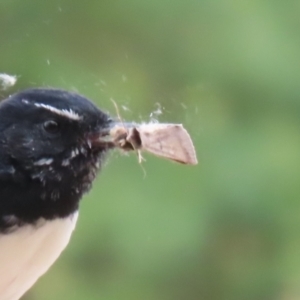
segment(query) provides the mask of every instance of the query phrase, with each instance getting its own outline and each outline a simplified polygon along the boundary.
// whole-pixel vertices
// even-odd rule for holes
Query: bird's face
[[[0,163],[7,165],[7,178],[14,179],[14,185],[18,181],[21,190],[24,185],[24,192],[29,193],[32,200],[27,202],[27,208],[21,208],[29,211],[30,202],[34,208],[44,209],[48,214],[52,206],[57,212],[57,206],[62,206],[61,215],[69,213],[68,209],[73,205],[74,209],[83,193],[87,191],[95,177],[103,156],[107,149],[97,143],[97,137],[111,126],[112,122],[109,116],[101,111],[85,98],[76,94],[58,90],[32,89],[12,96],[1,104],[0,109],[1,126],[0,131],[0,139],[2,155],[4,161]],[[6,193],[10,193],[13,200],[19,204],[12,208],[21,207],[13,191],[6,188]],[[9,210],[13,206],[9,203],[0,208]],[[50,214],[49,217],[55,217]]]

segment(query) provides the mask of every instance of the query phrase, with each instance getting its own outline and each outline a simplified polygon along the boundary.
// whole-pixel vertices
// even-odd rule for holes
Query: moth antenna
[[[138,157],[138,161],[141,165],[143,161],[146,161],[142,155],[140,150],[136,150],[137,152]]]
[[[147,174],[146,170],[142,164],[140,164],[140,166],[143,172],[143,178],[145,179],[147,175]]]
[[[127,128],[124,126],[124,124],[123,119],[122,119],[119,108],[117,104],[114,100],[115,99],[111,98],[110,99],[114,106],[117,114],[118,118],[122,124],[125,129]]]
[[[143,165],[143,163],[142,165],[143,161],[146,161],[144,157],[142,155],[141,150],[135,150],[137,151],[138,159],[139,164],[143,172],[144,178],[145,179],[147,174],[146,171],[146,170]]]
[[[143,165],[142,162],[145,161],[144,157],[142,155],[140,150],[137,150],[138,160],[138,161],[143,172],[144,178],[145,179],[147,174],[146,171],[146,170]]]

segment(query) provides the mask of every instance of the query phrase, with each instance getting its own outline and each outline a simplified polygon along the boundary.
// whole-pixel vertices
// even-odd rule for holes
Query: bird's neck
[[[14,216],[22,223],[34,223],[41,218],[49,220],[66,217],[78,210],[79,202],[82,197],[90,188],[100,166],[101,159],[103,155],[98,153],[85,157],[79,157],[72,161],[72,166],[59,166],[53,165],[50,167],[44,168],[39,166],[33,168],[27,169],[13,162],[0,170],[7,170],[0,173],[0,232],[6,226],[5,221],[8,216]]]

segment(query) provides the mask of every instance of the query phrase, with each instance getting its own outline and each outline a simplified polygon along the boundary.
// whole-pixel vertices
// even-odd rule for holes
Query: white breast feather
[[[0,235],[0,300],[18,300],[36,281],[42,275],[43,275],[59,256],[68,243],[73,230],[76,224],[78,214],[76,211],[72,216],[62,219],[58,219],[50,221],[40,220],[36,226],[26,225],[21,227],[10,233]]]

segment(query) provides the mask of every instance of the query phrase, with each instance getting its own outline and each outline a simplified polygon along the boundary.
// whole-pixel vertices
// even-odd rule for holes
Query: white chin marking
[[[53,161],[53,159],[51,158],[43,158],[39,160],[35,162],[34,161],[34,165],[39,166],[50,165]]]
[[[34,225],[25,225],[12,232],[5,234],[0,234],[0,300],[18,300],[36,281],[42,275],[43,275],[59,256],[68,243],[73,230],[75,227],[78,215],[78,211],[71,216],[61,219],[56,219],[51,221],[39,220],[38,224]]]

